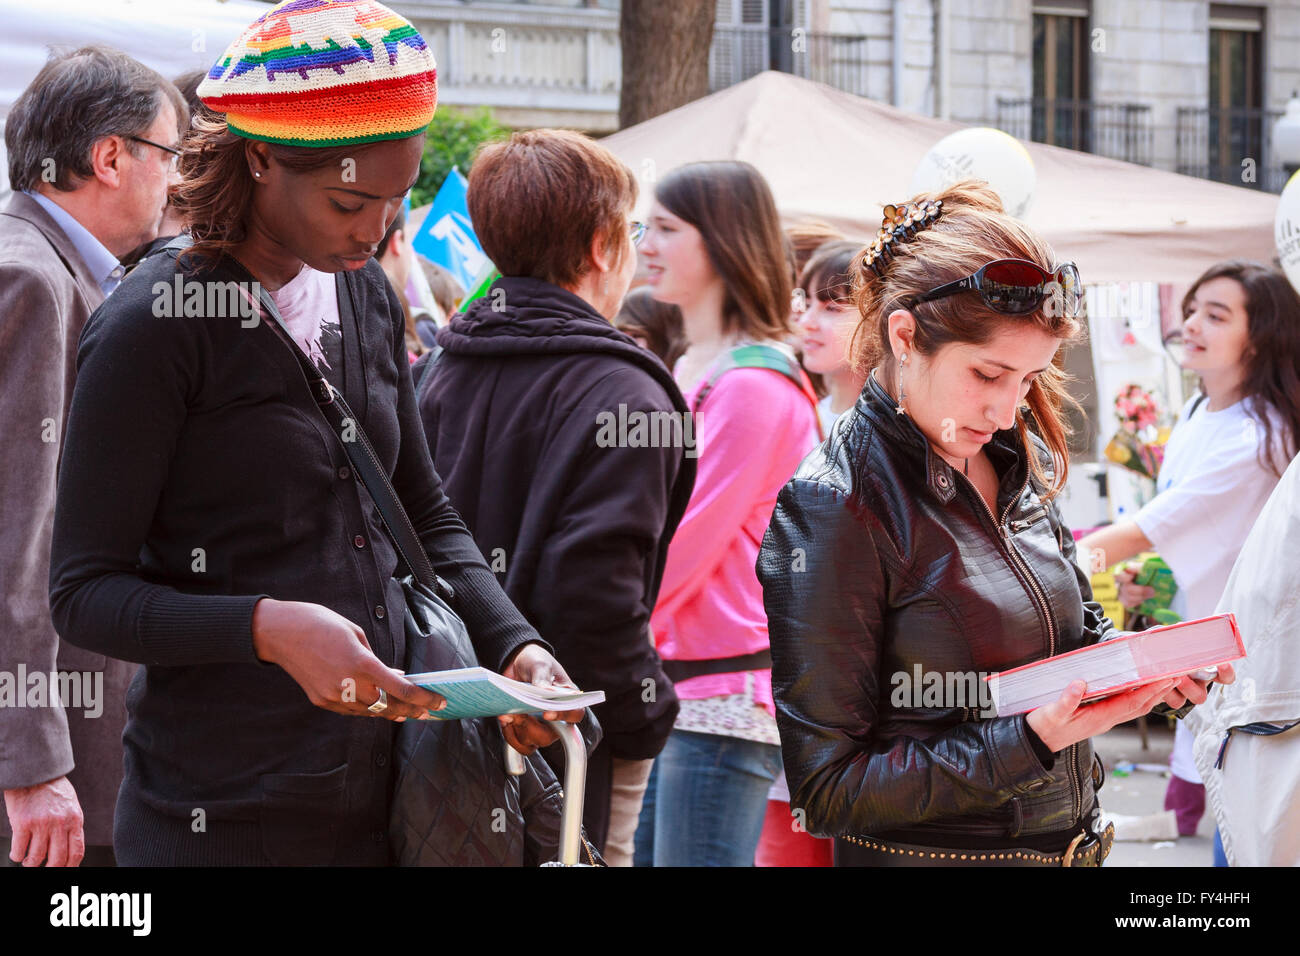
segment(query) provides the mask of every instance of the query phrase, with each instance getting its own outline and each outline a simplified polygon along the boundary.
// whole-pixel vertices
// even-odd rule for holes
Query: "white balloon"
[[[1289,179],[1280,196],[1275,217],[1275,245],[1282,269],[1295,289],[1300,292],[1300,171]]]
[[[921,160],[912,179],[911,193],[936,192],[962,179],[973,178],[986,181],[999,194],[1007,213],[1021,219],[1031,204],[1036,184],[1036,172],[1031,157],[1020,142],[1003,131],[986,127],[963,129],[942,139]]]

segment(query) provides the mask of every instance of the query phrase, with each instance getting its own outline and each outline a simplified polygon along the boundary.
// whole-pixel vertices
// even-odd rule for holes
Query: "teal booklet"
[[[564,688],[550,688],[515,681],[482,667],[469,668],[405,675],[410,682],[446,697],[447,707],[439,711],[428,711],[436,719],[457,719],[496,716],[506,714],[539,714],[544,712],[579,710],[605,701],[604,691],[582,692]]]

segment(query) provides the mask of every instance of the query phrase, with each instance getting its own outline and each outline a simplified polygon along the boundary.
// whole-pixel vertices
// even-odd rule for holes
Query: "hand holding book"
[[[520,743],[531,745],[527,729],[528,723],[538,723],[535,714],[546,719],[562,719],[575,723],[581,720],[585,708],[603,702],[605,698],[603,691],[581,692],[568,681],[547,685],[536,682],[527,684],[502,674],[497,674],[481,666],[459,669],[406,675],[411,683],[438,694],[446,700],[446,706],[440,711],[430,712],[428,716],[437,719],[457,719],[496,716],[501,719],[507,740],[514,736]]]
[[[1230,661],[1244,657],[1244,647],[1232,613],[1122,635],[1113,639],[987,677],[998,716],[1029,712],[1030,726],[1053,751],[1146,713],[1162,701],[1175,710],[1187,703],[1204,703],[1209,682],[1230,683],[1236,678]]]
[[[1213,681],[1224,684],[1234,683],[1235,673],[1231,664],[1218,664],[1216,676],[1202,678],[1196,675],[1161,679],[1091,703],[1081,703],[1087,687],[1083,681],[1074,681],[1056,701],[1029,712],[1027,722],[1054,753],[1084,739],[1107,731],[1119,724],[1143,715],[1162,702],[1176,710],[1188,701],[1194,704],[1203,703],[1207,697],[1209,683]]]
[[[527,642],[511,657],[503,670],[504,677],[527,684],[561,690],[579,691],[559,662],[539,645]],[[559,719],[573,724],[582,721],[585,707],[575,709],[544,711],[541,721],[526,714],[499,714],[504,737],[515,750],[526,755],[557,740],[558,736],[554,729],[542,721]]]
[[[1106,732],[1115,726],[1147,713],[1172,691],[1178,683],[1177,679],[1167,678],[1145,684],[1089,705],[1081,703],[1087,686],[1083,680],[1073,681],[1056,701],[1029,711],[1026,719],[1028,724],[1050,750],[1056,753],[1075,743]]]

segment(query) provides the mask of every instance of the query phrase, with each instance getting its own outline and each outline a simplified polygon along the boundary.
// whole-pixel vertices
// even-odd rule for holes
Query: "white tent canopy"
[[[879,229],[882,205],[908,198],[911,179],[920,160],[938,140],[964,126],[909,113],[788,74],[768,72],[601,140],[630,166],[642,182],[641,213],[648,207],[655,180],[684,162],[730,159],[752,162],[767,178],[786,221],[807,217],[821,218],[857,237],[870,237]],[[1076,261],[1086,282],[1148,281],[1188,284],[1213,262],[1229,258],[1252,258],[1268,263],[1274,258],[1273,222],[1278,196],[1040,144],[1024,143],[1037,169],[1037,190],[1025,221],[1051,242],[1060,258]]]
[[[196,69],[209,67],[247,25],[270,10],[270,5],[249,0],[47,0],[35,4],[29,0],[0,0],[0,21],[4,26],[0,41],[0,115],[6,115],[12,103],[45,63],[51,47],[71,49],[88,44],[99,44],[122,50],[169,78]]]
[[[84,45],[99,44],[124,51],[169,79],[198,68],[208,69],[244,28],[270,9],[270,5],[249,0],[32,0],[0,0],[0,117],[6,116],[15,100],[44,65],[52,49],[69,51]],[[8,189],[8,173],[0,177],[0,193]]]

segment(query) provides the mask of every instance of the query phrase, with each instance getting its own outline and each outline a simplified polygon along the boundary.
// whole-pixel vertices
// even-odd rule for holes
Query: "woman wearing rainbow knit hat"
[[[120,864],[387,864],[392,745],[397,723],[444,703],[402,676],[404,601],[394,543],[303,374],[308,362],[347,400],[438,574],[452,586],[481,663],[524,681],[570,683],[544,644],[506,597],[441,488],[423,437],[409,375],[400,303],[372,256],[414,182],[436,100],[436,71],[428,45],[409,22],[373,0],[290,0],[269,10],[223,53],[197,91],[218,119],[197,119],[182,161],[181,199],[193,246],[175,245],[143,262],[85,326],[61,469],[52,557],[51,604],[59,635],[74,644],[142,665],[128,695],[124,781],[116,806],[114,844]],[[501,718],[507,739],[523,753],[556,737],[534,718]],[[305,356],[276,334],[274,311]],[[266,291],[276,309],[255,307]]]

